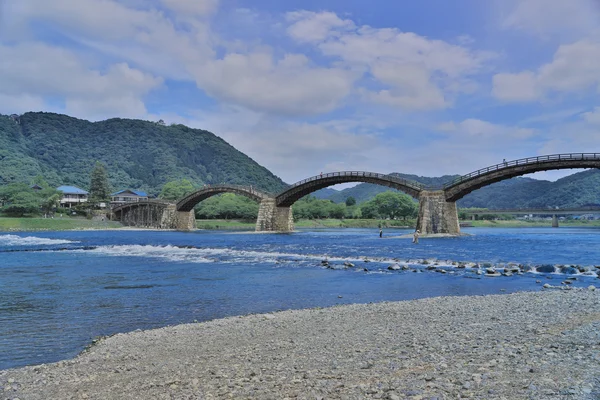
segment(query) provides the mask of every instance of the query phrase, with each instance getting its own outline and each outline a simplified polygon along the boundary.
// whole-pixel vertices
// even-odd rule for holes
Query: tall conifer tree
[[[108,200],[110,196],[110,188],[107,175],[106,170],[104,166],[101,162],[97,161],[93,170],[90,177],[90,201],[95,202]]]

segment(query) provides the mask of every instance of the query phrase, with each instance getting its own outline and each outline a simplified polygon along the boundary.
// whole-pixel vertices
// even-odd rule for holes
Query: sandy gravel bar
[[[413,301],[346,306],[245,316],[116,335],[102,340],[74,359],[50,364],[0,371],[0,399],[11,399],[313,399],[600,399],[600,290],[557,290],[489,296],[431,298]]]

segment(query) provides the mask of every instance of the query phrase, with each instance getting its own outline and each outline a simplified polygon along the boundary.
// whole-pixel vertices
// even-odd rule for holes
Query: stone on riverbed
[[[546,264],[545,265],[541,265],[536,267],[537,272],[544,273],[554,273],[555,271],[556,270],[554,265]]]

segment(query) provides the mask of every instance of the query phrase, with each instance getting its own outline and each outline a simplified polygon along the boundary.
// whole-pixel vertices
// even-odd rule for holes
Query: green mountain
[[[495,183],[472,192],[457,202],[459,207],[472,207],[496,209],[517,208],[539,208],[556,207],[567,208],[593,204],[600,205],[600,169],[592,169],[573,174],[553,182],[523,177],[519,177]],[[352,196],[360,203],[371,199],[380,193],[391,190],[386,187],[364,183],[351,188],[342,190],[327,197],[322,196],[337,203],[343,203],[347,197]],[[421,183],[428,186],[440,187],[444,184],[455,179],[458,175],[446,176],[435,178],[422,177],[414,175],[395,173],[394,175]]]
[[[287,186],[282,180],[211,132],[178,125],[165,126],[161,123],[117,118],[99,122],[91,122],[59,114],[31,112],[18,116],[0,115],[0,184],[15,182],[29,183],[36,175],[42,175],[51,186],[74,185],[88,190],[91,171],[96,161],[101,161],[106,165],[112,189],[117,190],[128,188],[145,190],[156,195],[166,182],[184,178],[191,180],[195,185],[226,183],[247,185],[251,184],[266,191],[277,192]]]

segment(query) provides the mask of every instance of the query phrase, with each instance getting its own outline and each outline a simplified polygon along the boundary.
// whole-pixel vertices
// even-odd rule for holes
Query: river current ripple
[[[385,230],[383,239],[378,238],[378,230],[363,229],[309,230],[288,234],[264,234],[200,231],[191,233],[147,231],[85,231],[18,233],[0,233],[0,369],[57,361],[73,357],[98,336],[244,314],[352,303],[392,301],[439,296],[478,295],[540,290],[543,284],[578,286],[599,285],[600,247],[600,229],[573,228],[483,229],[464,229],[472,235],[458,238],[422,239],[418,245],[398,237],[411,232],[407,230]],[[480,274],[493,265],[501,272],[508,266],[520,266],[524,273],[492,278]],[[401,266],[400,270],[389,270],[392,265]]]

